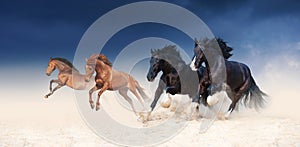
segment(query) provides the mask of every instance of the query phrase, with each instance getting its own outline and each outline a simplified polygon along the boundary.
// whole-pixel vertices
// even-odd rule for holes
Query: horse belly
[[[66,84],[70,87],[76,90],[82,90],[86,88],[87,83],[85,81],[84,77],[76,76],[72,77],[70,77]]]

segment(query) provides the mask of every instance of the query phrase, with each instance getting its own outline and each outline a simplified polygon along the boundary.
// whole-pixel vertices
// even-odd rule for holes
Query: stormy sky
[[[46,1],[30,0],[26,1],[14,0],[0,0],[0,66],[12,65],[19,66],[35,64],[40,65],[46,65],[50,57],[63,57],[72,61],[77,46],[82,36],[92,23],[104,14],[120,6],[137,1],[121,1],[99,0],[81,1],[77,0],[69,1],[64,1],[52,0]],[[173,1],[164,1],[176,4],[189,10],[195,14],[203,20],[217,37],[221,37],[226,41],[235,49],[234,52],[233,60],[240,60],[246,62],[253,61],[248,64],[257,65],[256,58],[264,58],[260,62],[271,59],[274,56],[279,56],[288,51],[293,56],[295,64],[299,67],[300,58],[300,2],[295,0],[254,1],[246,0],[218,1],[194,0],[177,0]],[[162,37],[187,47],[185,50],[192,54],[193,41],[185,36],[181,36],[182,33],[165,25],[145,23],[147,24],[134,25],[122,30],[112,37],[102,50],[112,59],[116,56],[117,52],[131,42],[144,37]]]

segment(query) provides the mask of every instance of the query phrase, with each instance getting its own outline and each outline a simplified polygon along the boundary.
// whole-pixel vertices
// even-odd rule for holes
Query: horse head
[[[162,71],[163,63],[164,65],[164,60],[161,59],[156,55],[153,53],[156,51],[151,49],[152,56],[150,60],[150,66],[147,76],[148,81],[152,82],[152,80],[153,82],[159,72]]]
[[[90,79],[94,73],[95,71],[96,62],[97,58],[94,58],[93,55],[89,58],[84,59],[86,60],[85,71],[85,81],[88,82],[90,81]]]
[[[199,67],[200,69],[201,64],[206,60],[206,58],[203,51],[203,47],[197,39],[195,37],[194,44],[195,42],[194,52],[194,56],[190,65],[191,69],[194,71],[196,71]]]
[[[46,75],[49,76],[50,76],[52,72],[56,69],[56,66],[53,59],[50,57],[50,61],[48,62],[48,66],[46,70]]]

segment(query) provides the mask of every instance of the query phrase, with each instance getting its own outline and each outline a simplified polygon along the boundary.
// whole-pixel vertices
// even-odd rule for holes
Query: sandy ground
[[[38,102],[8,102],[0,104],[0,146],[88,146],[115,146],[94,134],[85,124],[78,112],[76,105],[72,99],[65,101],[54,100],[54,96],[52,100],[42,100]],[[250,110],[238,113],[233,113],[229,120],[218,120],[204,133],[199,133],[199,128],[203,119],[188,121],[188,124],[180,133],[170,140],[160,145],[161,146],[249,146],[300,146],[300,120],[296,118],[284,117],[267,112],[259,113]],[[172,113],[167,109],[159,108],[157,112],[153,113],[153,119],[149,124],[154,124],[165,119]],[[182,121],[186,121],[183,116]]]

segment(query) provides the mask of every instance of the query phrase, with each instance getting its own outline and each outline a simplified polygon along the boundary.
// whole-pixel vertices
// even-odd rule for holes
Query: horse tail
[[[264,108],[267,102],[265,98],[263,98],[268,96],[268,95],[262,91],[260,90],[251,74],[250,77],[250,86],[248,91],[246,92],[245,97],[245,101],[244,99],[245,106],[247,106],[251,108],[253,108],[253,107],[257,110]]]
[[[142,88],[138,82],[134,79],[135,85],[135,86],[137,89],[139,93],[142,97],[144,101],[147,101],[151,99],[147,96],[147,95],[144,90],[144,88]]]

